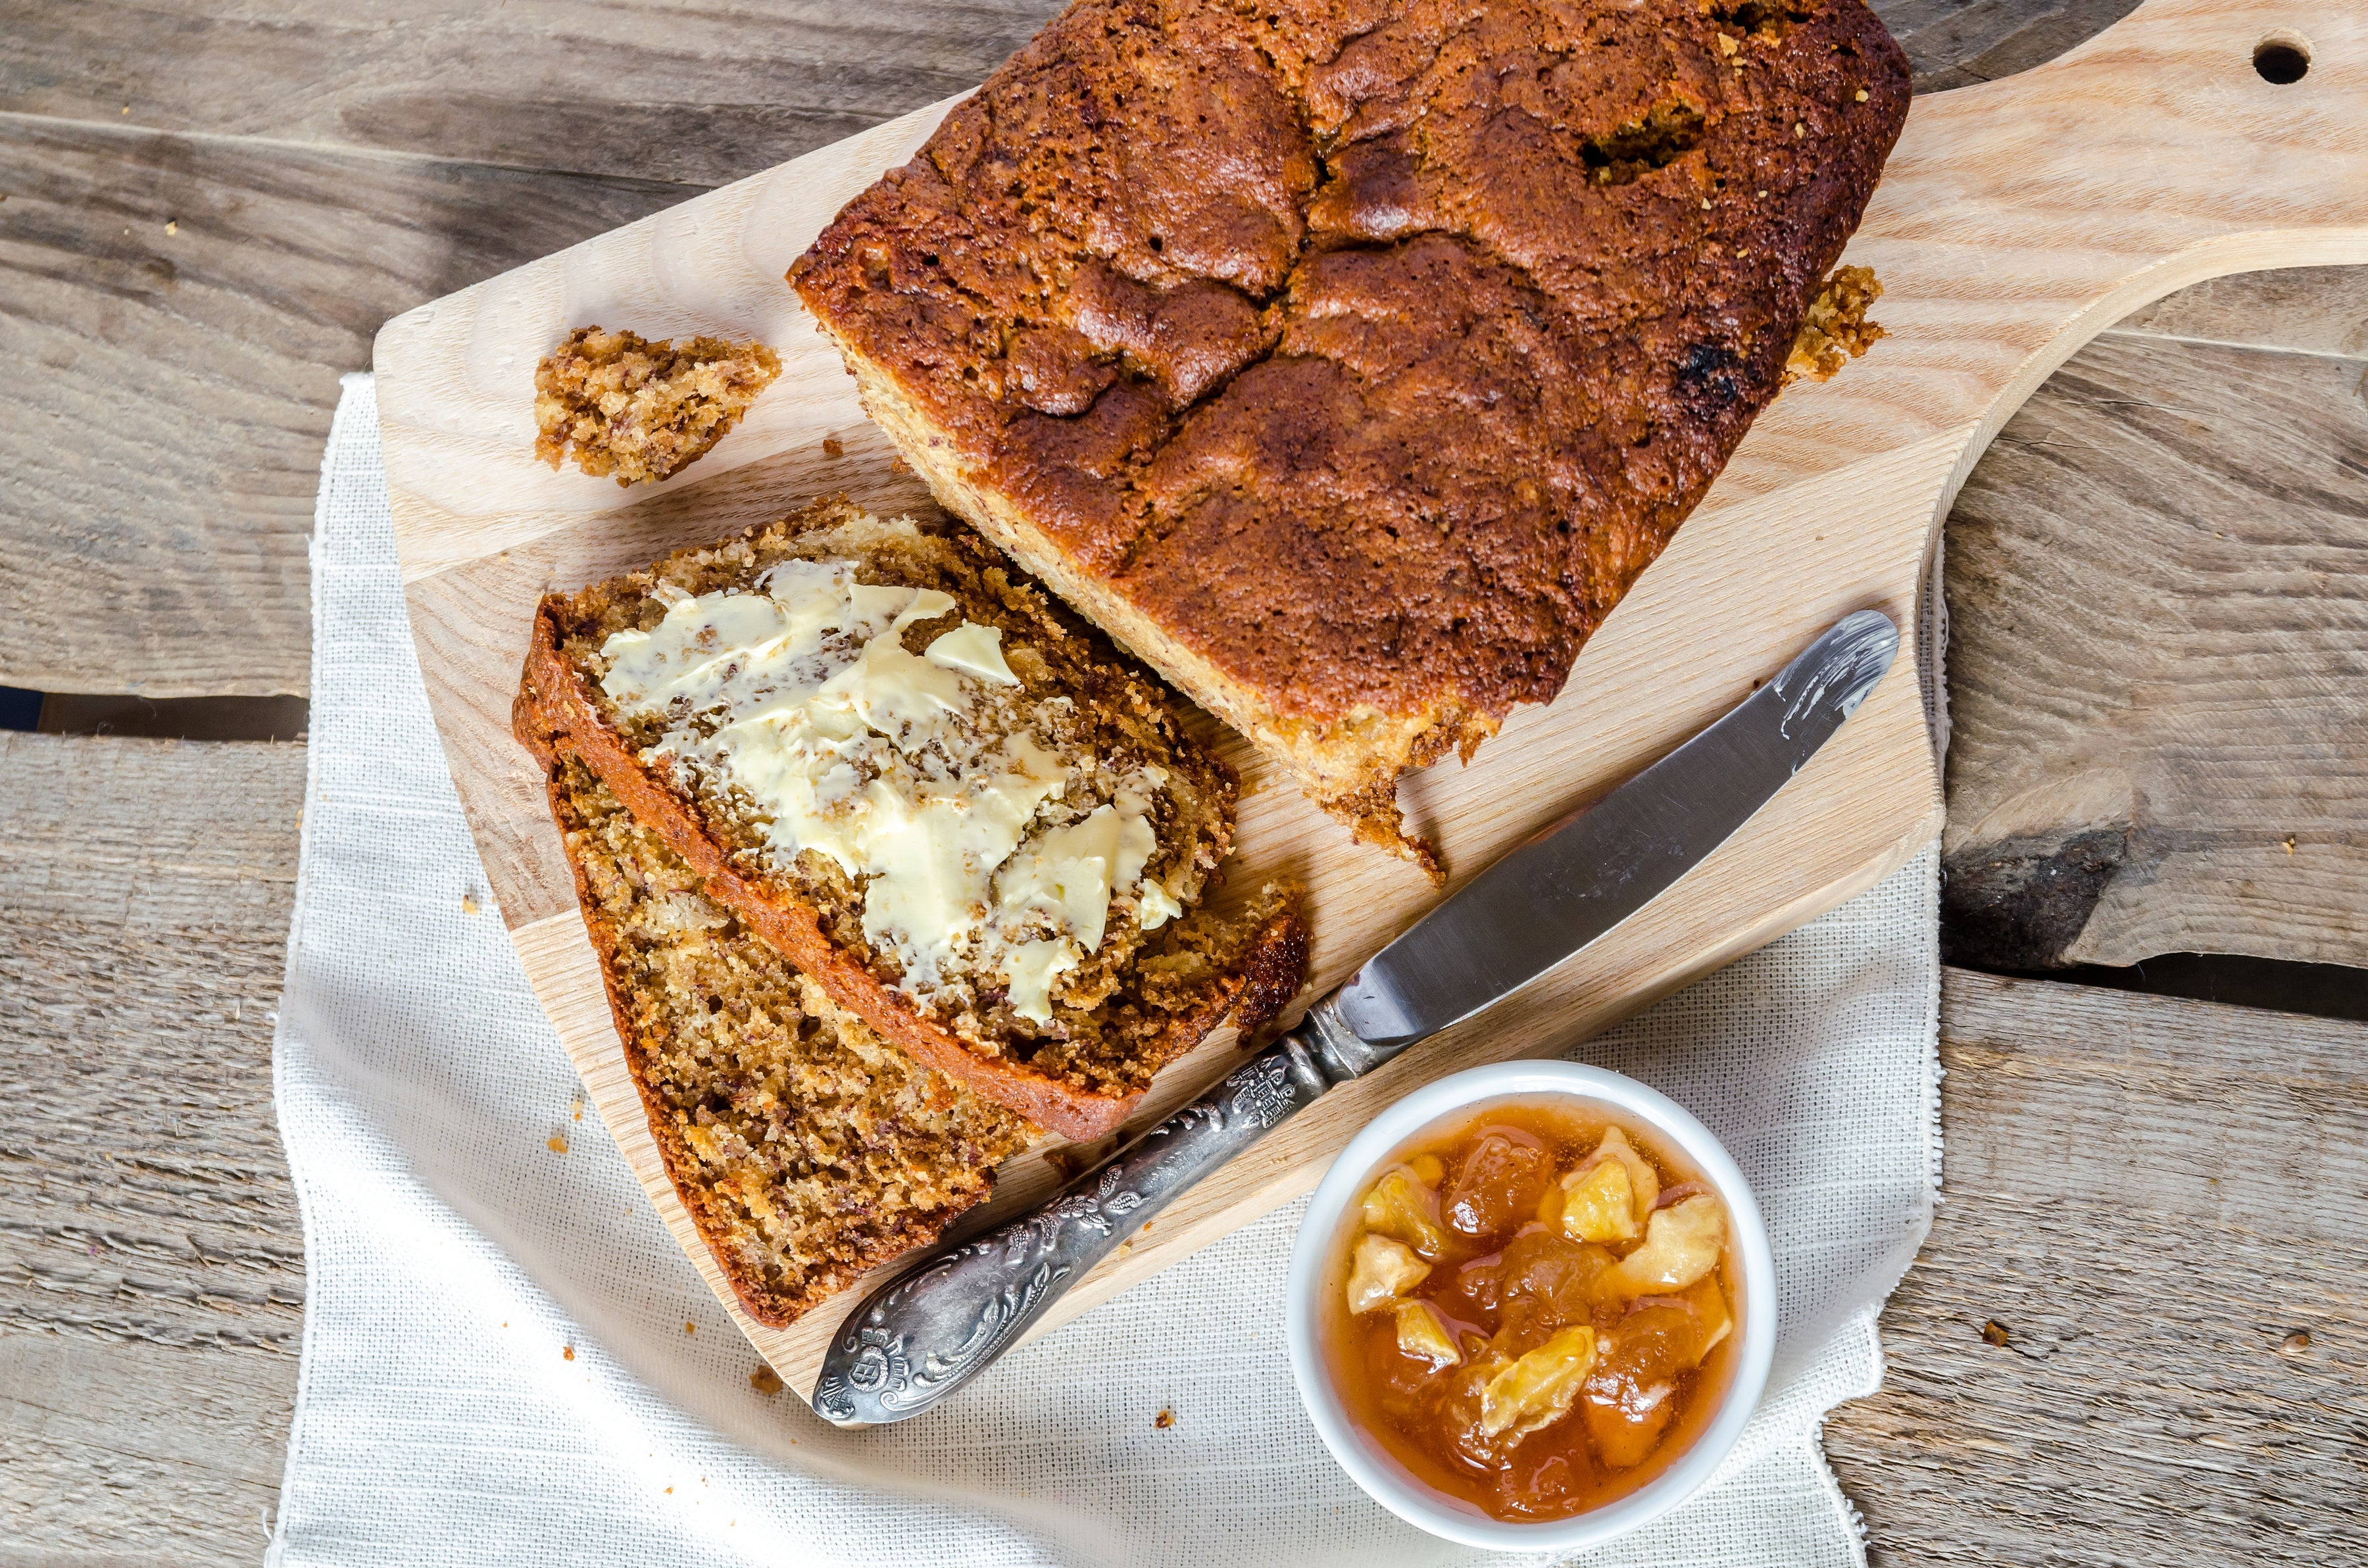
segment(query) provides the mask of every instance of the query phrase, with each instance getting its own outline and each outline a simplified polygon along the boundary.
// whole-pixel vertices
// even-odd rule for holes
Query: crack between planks
[[[416,170],[479,170],[502,175],[552,176],[630,187],[679,190],[684,200],[720,187],[714,185],[407,152],[359,145],[242,133],[161,128],[127,120],[120,123],[0,109],[0,128],[16,126],[36,131],[97,132],[101,138],[129,142],[148,138],[169,138],[206,146],[291,153],[324,158],[352,158]]]

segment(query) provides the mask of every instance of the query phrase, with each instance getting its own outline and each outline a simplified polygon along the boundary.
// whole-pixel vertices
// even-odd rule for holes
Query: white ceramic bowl
[[[1718,1141],[1691,1114],[1658,1092],[1615,1073],[1571,1062],[1524,1061],[1478,1068],[1426,1085],[1383,1113],[1346,1147],[1318,1187],[1298,1235],[1287,1286],[1286,1320],[1291,1364],[1310,1418],[1335,1458],[1369,1494],[1401,1518],[1450,1540],[1483,1548],[1529,1552],[1588,1548],[1635,1529],[1676,1507],[1702,1485],[1734,1447],[1764,1391],[1775,1335],[1773,1267],[1765,1224],[1741,1172]],[[1360,1198],[1390,1155],[1437,1122],[1462,1120],[1475,1106],[1515,1097],[1569,1096],[1607,1105],[1642,1120],[1683,1153],[1716,1190],[1730,1214],[1731,1263],[1739,1274],[1739,1353],[1723,1402],[1696,1442],[1651,1483],[1622,1497],[1566,1519],[1531,1522],[1499,1521],[1420,1481],[1350,1421],[1336,1388],[1320,1343],[1324,1281],[1346,1210]]]

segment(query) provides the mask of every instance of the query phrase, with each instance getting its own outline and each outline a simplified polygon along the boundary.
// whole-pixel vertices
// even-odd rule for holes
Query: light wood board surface
[[[1884,279],[1887,341],[1834,384],[1796,388],[1762,417],[1703,506],[1582,654],[1562,699],[1519,714],[1468,769],[1434,769],[1407,781],[1408,814],[1437,837],[1459,878],[1658,755],[1724,709],[1842,611],[1873,604],[1912,627],[1931,532],[1982,447],[2048,371],[2116,316],[2183,283],[2269,261],[2368,259],[2368,17],[2314,17],[2318,65],[2301,85],[2273,87],[2250,68],[2255,43],[2297,19],[2294,5],[2157,0],[2061,60],[2008,81],[1919,99],[1849,256]],[[687,1252],[711,1271],[642,1127],[534,770],[507,733],[507,710],[536,596],[594,580],[844,485],[878,506],[910,490],[855,408],[850,383],[779,278],[837,206],[927,137],[939,105],[429,305],[389,324],[378,339],[379,399],[398,543],[425,675],[455,778],[523,960],[594,1098]],[[1747,829],[1645,914],[1503,1006],[1331,1097],[1187,1198],[1064,1301],[1054,1323],[1306,1189],[1362,1120],[1416,1082],[1478,1062],[1556,1049],[1868,886],[1938,830],[1939,791],[1913,671],[1904,660],[1840,735]],[[589,321],[663,336],[694,330],[764,337],[783,353],[783,377],[739,428],[697,467],[627,505],[609,482],[545,471],[529,454],[531,366],[570,326]],[[1315,990],[1330,986],[1434,902],[1409,869],[1344,844],[1338,829],[1235,745],[1247,784],[1234,887],[1290,871],[1309,886]],[[828,1303],[786,1332],[741,1324],[793,1384],[804,1389],[839,1308]],[[1213,1044],[1163,1076],[1163,1104],[1196,1088],[1220,1065]],[[1042,1187],[1016,1172],[1007,1203]]]

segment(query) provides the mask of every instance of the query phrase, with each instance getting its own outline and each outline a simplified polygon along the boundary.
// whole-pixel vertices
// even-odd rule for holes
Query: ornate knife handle
[[[817,1413],[839,1426],[878,1426],[917,1415],[953,1392],[1009,1348],[1073,1283],[1181,1193],[1336,1085],[1372,1070],[1398,1051],[1371,1047],[1338,1020],[1333,994],[1310,1010],[1302,1026],[1228,1075],[1222,1083],[1069,1184],[1047,1205],[996,1230],[931,1256],[871,1294],[845,1322],[825,1355],[811,1403]]]

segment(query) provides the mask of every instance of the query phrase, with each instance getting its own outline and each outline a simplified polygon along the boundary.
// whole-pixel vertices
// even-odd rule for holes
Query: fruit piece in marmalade
[[[1438,1258],[1446,1249],[1446,1236],[1433,1217],[1435,1195],[1410,1166],[1397,1165],[1385,1172],[1362,1201],[1362,1221],[1367,1231],[1401,1241],[1424,1257]]]
[[[1717,1198],[1700,1192],[1668,1208],[1652,1211],[1643,1244],[1614,1265],[1613,1277],[1618,1286],[1630,1295],[1643,1295],[1656,1291],[1683,1290],[1703,1278],[1717,1265],[1726,1239],[1725,1214]]]
[[[1426,1278],[1431,1268],[1402,1243],[1387,1236],[1369,1233],[1359,1239],[1354,1251],[1347,1293],[1350,1312],[1360,1314],[1385,1306]]]

